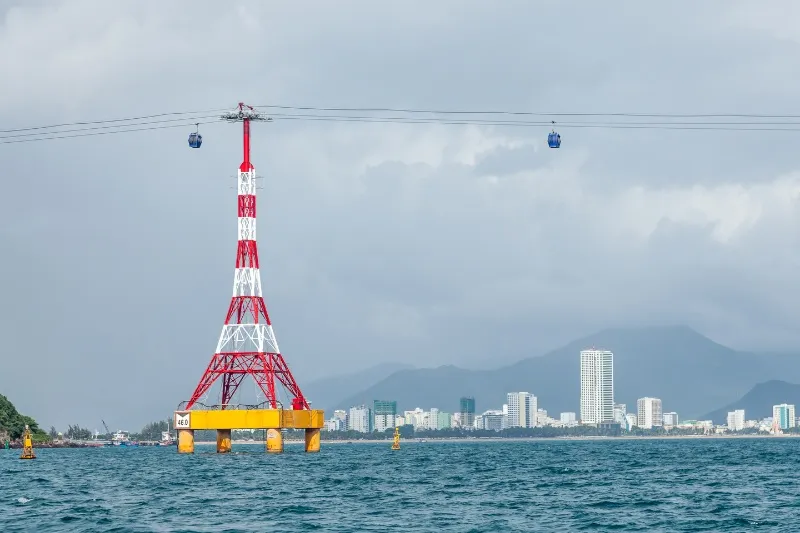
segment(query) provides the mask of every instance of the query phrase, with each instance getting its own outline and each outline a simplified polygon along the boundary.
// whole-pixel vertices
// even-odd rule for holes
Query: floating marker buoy
[[[400,448],[400,436],[399,427],[395,427],[394,439],[392,447],[392,450],[399,450]]]
[[[23,452],[19,459],[35,459],[36,457],[33,450],[32,438],[29,426],[26,424],[24,433],[23,434]]]

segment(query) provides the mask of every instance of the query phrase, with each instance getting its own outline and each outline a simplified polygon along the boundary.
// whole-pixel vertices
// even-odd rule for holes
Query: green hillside
[[[37,433],[41,432],[36,421],[30,417],[20,414],[15,407],[4,395],[0,394],[0,434],[6,433],[12,439],[16,439],[20,438],[24,430],[26,423],[30,427],[32,432]]]

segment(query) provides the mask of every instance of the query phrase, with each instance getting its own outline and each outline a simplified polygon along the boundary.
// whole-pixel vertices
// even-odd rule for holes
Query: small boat
[[[162,431],[162,434],[160,442],[156,445],[161,446],[170,446],[175,444],[171,434],[169,431]]]
[[[112,439],[112,446],[128,446],[132,445],[127,432],[119,430],[113,434]]]

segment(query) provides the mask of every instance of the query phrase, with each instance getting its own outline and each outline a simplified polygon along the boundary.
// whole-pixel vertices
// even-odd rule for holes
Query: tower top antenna
[[[261,114],[252,106],[240,102],[235,110],[229,113],[224,114],[220,117],[224,120],[231,122],[258,121],[271,121],[272,119]]]

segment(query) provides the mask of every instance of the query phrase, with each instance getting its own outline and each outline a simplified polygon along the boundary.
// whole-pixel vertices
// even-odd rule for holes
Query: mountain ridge
[[[685,325],[636,328],[609,328],[576,339],[555,350],[491,370],[469,370],[452,365],[423,369],[406,369],[393,373],[353,394],[343,394],[336,403],[336,408],[347,408],[377,399],[397,400],[399,410],[436,407],[449,412],[457,411],[459,398],[464,395],[475,396],[477,412],[502,407],[507,392],[526,391],[537,395],[540,406],[553,416],[566,411],[579,412],[579,350],[593,347],[614,352],[615,402],[626,404],[629,412],[635,411],[637,398],[648,396],[662,398],[664,411],[677,411],[681,418],[692,418],[735,400],[751,389],[754,383],[789,375],[800,381],[800,357],[762,355],[734,350],[712,340]]]
[[[723,424],[727,422],[727,413],[737,409],[744,409],[746,419],[760,419],[772,416],[772,407],[783,403],[800,405],[800,385],[776,379],[757,384],[739,399],[709,413],[700,418],[704,420],[711,420],[716,424]]]

